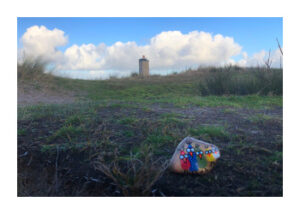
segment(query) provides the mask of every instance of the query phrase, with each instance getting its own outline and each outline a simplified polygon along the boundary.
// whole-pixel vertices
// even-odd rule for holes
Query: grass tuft
[[[164,161],[160,159],[154,159],[152,152],[148,149],[142,151],[142,159],[137,159],[132,155],[129,157],[124,157],[118,158],[118,154],[119,153],[115,152],[115,157],[113,161],[110,160],[108,164],[100,155],[94,163],[95,169],[101,172],[111,179],[116,186],[121,190],[124,196],[148,196],[151,194],[153,185],[157,182],[166,170],[168,165],[168,161]]]
[[[71,126],[64,126],[58,130],[51,136],[49,137],[49,141],[51,141],[59,139],[68,140],[70,142],[72,142],[72,139],[77,137],[84,133],[84,129],[81,127],[76,127],[69,125]]]

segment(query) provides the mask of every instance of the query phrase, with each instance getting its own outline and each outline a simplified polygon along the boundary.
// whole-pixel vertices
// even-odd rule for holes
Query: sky
[[[220,66],[228,64],[236,64],[240,66],[261,66],[268,55],[268,51],[271,50],[272,66],[277,67],[281,66],[281,55],[277,45],[276,37],[282,47],[283,33],[283,18],[157,18],[34,18],[25,18],[19,17],[18,22],[18,60],[22,61],[26,57],[43,59],[55,75],[83,79],[105,79],[113,76],[122,77],[138,71],[137,60],[144,54],[150,61],[150,74],[167,74],[175,71],[179,72],[189,67],[208,66]]]

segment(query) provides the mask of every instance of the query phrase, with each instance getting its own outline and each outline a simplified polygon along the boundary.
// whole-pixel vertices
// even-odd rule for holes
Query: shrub
[[[242,69],[238,67],[234,67],[229,69],[225,67],[223,68],[213,68],[208,72],[203,75],[198,87],[200,94],[204,96],[211,95],[247,95],[251,94],[268,95],[282,95],[283,81],[282,69],[272,69],[268,70],[261,68],[248,68]]]
[[[39,76],[44,75],[45,65],[46,64],[39,60],[33,60],[27,59],[23,61],[25,62],[19,63],[18,62],[17,69],[18,75],[18,79],[26,79],[35,77]]]

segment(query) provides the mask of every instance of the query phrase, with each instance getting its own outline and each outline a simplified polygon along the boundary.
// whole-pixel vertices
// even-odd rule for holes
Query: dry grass
[[[98,156],[98,157],[94,164],[95,169],[101,172],[111,179],[114,183],[122,192],[124,196],[145,196],[150,195],[151,189],[157,180],[160,179],[163,174],[168,167],[168,161],[157,158],[159,159],[154,160],[153,155],[149,148],[141,153],[143,157],[142,159],[138,159],[131,154],[127,160],[123,160],[119,158],[117,152],[114,153],[115,159],[109,163],[106,163],[102,156]]]

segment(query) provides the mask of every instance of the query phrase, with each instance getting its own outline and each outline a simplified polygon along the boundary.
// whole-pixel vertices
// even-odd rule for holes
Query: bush
[[[229,69],[225,67],[223,68],[213,68],[208,72],[205,73],[200,82],[198,88],[202,96],[211,95],[247,95],[251,94],[268,95],[270,94],[275,95],[282,95],[283,81],[282,69],[274,69],[268,70],[261,68],[249,68],[243,69],[235,67]]]
[[[140,75],[137,73],[133,73],[132,72],[131,77],[138,77]]]
[[[46,64],[39,60],[34,60],[26,59],[24,62],[20,63],[18,63],[17,68],[18,75],[18,79],[25,79],[32,78],[38,76],[44,75],[45,65]]]

